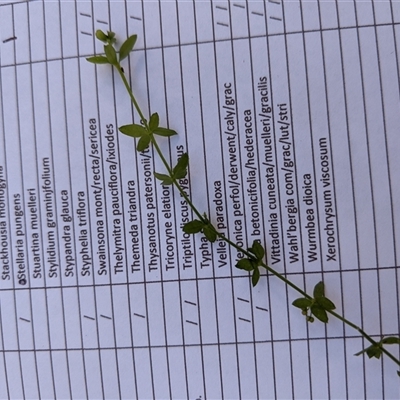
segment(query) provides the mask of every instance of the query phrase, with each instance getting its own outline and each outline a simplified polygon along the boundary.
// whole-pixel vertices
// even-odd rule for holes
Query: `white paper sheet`
[[[0,226],[1,230],[0,333],[0,398],[276,399],[398,399],[400,394],[396,365],[386,357],[379,360],[353,356],[366,345],[356,332],[332,317],[326,326],[318,321],[307,325],[302,314],[290,304],[299,295],[265,273],[254,290],[247,273],[233,267],[239,254],[219,241],[212,246],[199,235],[189,237],[179,229],[192,216],[184,199],[173,189],[155,182],[152,171],[164,172],[161,162],[152,152],[136,153],[133,140],[118,133],[118,126],[138,121],[122,83],[109,66],[95,66],[84,59],[103,50],[94,36],[95,29],[114,30],[120,42],[131,34],[138,33],[137,47],[123,66],[145,115],[158,111],[161,123],[179,132],[179,136],[159,142],[173,164],[187,150],[190,158],[190,179],[180,182],[199,209],[208,213],[219,230],[244,247],[259,239],[266,247],[269,264],[309,292],[323,278],[327,294],[339,311],[378,341],[382,335],[399,335],[400,136],[399,89],[399,1],[58,1],[36,0],[0,3]],[[399,357],[399,347],[392,346],[393,355]]]

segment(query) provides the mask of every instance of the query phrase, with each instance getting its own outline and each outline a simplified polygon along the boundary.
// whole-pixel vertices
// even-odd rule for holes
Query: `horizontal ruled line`
[[[146,282],[146,285],[176,282],[193,282],[200,281],[229,280],[233,279],[238,280],[244,279],[248,280],[248,276],[244,275],[239,276],[204,277],[192,278],[168,279],[161,280],[132,282],[117,282],[112,285],[116,287],[121,286],[129,286],[142,285]],[[67,285],[60,286],[62,285],[29,287],[2,288],[2,291],[44,290],[44,289],[48,290],[71,289],[85,288],[102,287],[109,287],[110,283],[99,283],[95,284]],[[347,273],[377,271],[377,268],[353,268],[339,271],[337,270],[328,270],[324,271],[324,274],[341,274],[343,275]],[[292,276],[307,276],[320,275],[321,271],[310,271],[306,272],[287,272],[283,274],[285,277]],[[400,266],[389,266],[387,267],[379,267],[378,271],[386,271],[396,269],[400,270]]]
[[[163,349],[168,348],[179,348],[205,346],[230,346],[236,344],[240,345],[257,344],[282,343],[299,342],[305,342],[307,343],[320,341],[325,342],[327,339],[332,340],[350,340],[359,339],[361,344],[361,339],[359,335],[353,334],[355,335],[343,336],[316,337],[302,338],[280,339],[274,338],[273,342],[271,339],[248,341],[238,341],[202,343],[193,343],[160,345],[154,344],[148,345],[126,346],[82,347],[60,348],[54,348],[6,349],[2,349],[3,353],[35,352],[49,352],[82,351],[87,350],[91,351],[108,350],[132,350],[132,348],[139,349],[159,348]],[[388,336],[394,336],[398,335],[398,332],[387,333]],[[380,339],[381,335],[370,335],[374,339]]]

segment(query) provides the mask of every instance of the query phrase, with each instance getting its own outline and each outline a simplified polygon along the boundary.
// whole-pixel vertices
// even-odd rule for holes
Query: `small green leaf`
[[[298,298],[292,302],[292,305],[298,308],[303,309],[307,309],[312,303],[312,301],[310,299],[306,298]]]
[[[252,247],[248,250],[250,251],[256,256],[257,260],[261,261],[263,259],[265,252],[264,248],[263,247],[258,241],[254,241]]]
[[[313,315],[322,322],[327,323],[328,321],[328,317],[326,312],[325,309],[324,309],[317,304],[312,304],[314,305],[311,305],[310,309]]]
[[[383,339],[382,339],[381,343],[384,344],[400,344],[400,338],[398,337],[387,337]]]
[[[333,310],[336,308],[333,302],[328,299],[329,298],[323,297],[318,297],[317,296],[316,301],[323,309],[328,310]]]
[[[183,231],[188,234],[192,234],[200,232],[203,228],[204,224],[202,221],[196,219],[187,223],[183,226]]]
[[[374,357],[378,359],[379,359],[382,354],[382,349],[379,347],[375,345],[372,345],[366,349],[366,352],[369,358],[373,358]]]
[[[95,35],[97,39],[105,43],[107,43],[108,39],[108,37],[104,32],[100,30],[96,30],[96,31]]]
[[[313,297],[316,299],[324,296],[324,283],[321,281],[315,285],[313,293]]]
[[[119,60],[121,61],[127,57],[132,50],[135,44],[137,39],[137,35],[133,35],[129,37],[128,37],[122,45],[121,45],[119,53]]]
[[[165,128],[159,127],[156,128],[153,133],[159,135],[159,136],[168,137],[175,135],[177,135],[177,132],[173,130]]]
[[[143,135],[147,134],[147,130],[142,126],[137,124],[132,124],[128,125],[120,126],[119,131],[122,133],[131,137],[138,138],[142,137]]]
[[[237,268],[247,271],[251,271],[254,270],[254,267],[250,260],[246,258],[242,258],[244,259],[239,260],[236,265]]]
[[[146,133],[140,138],[137,144],[137,151],[142,151],[148,148],[150,143],[151,138],[149,134]]]
[[[180,179],[184,178],[187,174],[187,168],[189,161],[188,154],[184,153],[180,158],[176,165],[173,169],[173,175],[175,179]]]
[[[217,238],[217,235],[215,230],[213,226],[209,224],[203,226],[203,232],[206,238],[211,242],[215,242]]]
[[[369,358],[375,357],[375,358],[379,359],[382,353],[382,349],[380,348],[379,344],[372,344],[372,345],[366,348],[355,354],[357,356],[361,355],[361,354],[365,353],[367,354]]]
[[[115,43],[116,41],[115,36],[115,32],[111,31],[107,31],[108,41],[111,43]]]
[[[105,45],[104,47],[104,51],[109,62],[111,64],[115,66],[119,65],[118,64],[116,53],[116,52],[113,46],[111,45]]]
[[[169,175],[157,173],[158,172],[154,172],[154,177],[155,175],[156,179],[161,180],[163,185],[169,185],[173,184],[173,182]]]
[[[253,287],[256,286],[260,278],[260,274],[259,269],[260,268],[256,267],[253,272],[252,279],[252,285]]]
[[[154,132],[155,128],[156,130],[159,124],[159,118],[158,113],[153,113],[150,118],[149,123],[149,128],[151,132]]]
[[[96,64],[109,64],[109,62],[107,58],[103,56],[92,56],[94,57],[90,57],[86,58],[87,61]]]

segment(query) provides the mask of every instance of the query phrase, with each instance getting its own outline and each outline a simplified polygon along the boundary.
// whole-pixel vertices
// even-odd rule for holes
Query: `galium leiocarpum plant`
[[[154,172],[155,178],[161,181],[161,185],[173,185],[191,208],[196,218],[183,226],[184,232],[189,234],[202,233],[211,242],[218,240],[224,241],[244,255],[236,264],[236,267],[252,274],[252,285],[254,286],[258,283],[260,276],[260,268],[265,268],[267,272],[282,281],[302,296],[293,301],[293,306],[299,308],[305,317],[307,322],[314,322],[315,318],[324,323],[328,323],[328,315],[334,316],[355,330],[371,344],[367,347],[354,355],[359,355],[366,353],[369,358],[380,358],[384,353],[400,367],[400,361],[383,346],[393,344],[400,345],[400,337],[393,336],[383,337],[380,341],[376,341],[362,329],[336,312],[334,303],[325,296],[324,282],[319,282],[315,285],[312,296],[307,293],[288,279],[285,275],[278,272],[265,263],[265,249],[258,241],[254,241],[251,247],[247,249],[242,248],[216,229],[205,213],[201,213],[195,206],[180,185],[179,180],[185,178],[188,172],[189,158],[187,153],[183,154],[174,167],[170,166],[160,148],[157,141],[158,136],[167,138],[177,134],[174,130],[159,126],[159,117],[157,113],[153,113],[149,119],[145,117],[132,91],[120,62],[127,58],[133,49],[137,39],[137,35],[131,35],[120,47],[118,52],[115,47],[116,42],[115,33],[110,31],[105,33],[99,29],[96,33],[97,39],[104,43],[104,55],[97,55],[86,59],[90,62],[96,64],[108,64],[115,68],[122,80],[140,119],[141,124],[131,124],[122,126],[118,129],[124,134],[137,139],[136,149],[140,152],[146,150],[149,146],[153,147],[165,168],[165,173]],[[400,371],[396,372],[400,377]]]

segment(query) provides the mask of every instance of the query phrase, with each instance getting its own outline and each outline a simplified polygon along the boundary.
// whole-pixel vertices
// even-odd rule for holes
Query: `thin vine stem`
[[[145,117],[137,101],[120,64],[122,48],[125,44],[122,45],[120,51],[120,58],[118,61],[113,47],[111,53],[106,51],[111,49],[114,40],[114,34],[109,31],[108,36],[103,33],[98,31],[96,35],[99,39],[106,43],[105,50],[107,57],[94,57],[88,60],[92,62],[101,64],[108,63],[115,67],[118,72],[134,106],[141,120],[143,126],[150,138],[149,143],[152,145],[168,173],[170,179],[169,183],[172,183],[187,203],[195,215],[199,218],[199,222],[207,226],[213,232],[213,240],[206,236],[211,241],[215,241],[218,238],[228,244],[246,257],[251,269],[242,268],[249,271],[253,269],[253,279],[256,271],[257,273],[257,283],[259,276],[258,267],[266,268],[267,272],[279,279],[285,284],[303,296],[304,296],[296,306],[303,309],[303,314],[306,315],[307,320],[312,322],[314,319],[306,313],[310,310],[319,319],[324,322],[328,321],[326,313],[330,314],[358,332],[363,337],[376,349],[388,356],[393,361],[400,366],[400,360],[391,354],[383,345],[385,343],[383,338],[380,342],[376,341],[361,328],[341,315],[334,311],[335,307],[333,303],[324,296],[323,281],[314,288],[314,298],[287,278],[284,273],[280,273],[269,266],[263,261],[264,255],[264,250],[262,246],[258,244],[258,251],[261,247],[262,253],[258,252],[254,244],[252,248],[247,249],[242,248],[216,229],[208,220],[206,214],[202,214],[191,201],[188,195],[179,184],[179,180],[174,176],[174,170],[170,165],[163,154],[151,129],[148,121]],[[126,43],[130,49],[129,51],[125,47],[123,59],[127,56],[132,49],[135,41],[134,35],[127,39]],[[313,304],[320,308],[322,303],[324,318],[321,319],[313,309]],[[315,290],[321,284],[319,293],[317,296]],[[369,356],[367,348],[365,350]],[[400,377],[400,370],[398,374]]]

